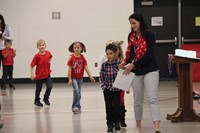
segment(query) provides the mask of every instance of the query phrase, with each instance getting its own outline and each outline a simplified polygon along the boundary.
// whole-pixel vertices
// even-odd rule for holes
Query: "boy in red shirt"
[[[2,89],[6,89],[6,80],[8,76],[9,78],[9,87],[15,89],[15,86],[13,84],[13,67],[14,61],[13,59],[16,55],[16,49],[15,51],[12,47],[11,49],[12,43],[12,41],[10,40],[5,40],[5,44],[4,42],[5,47],[2,51],[3,59],[3,74],[2,78],[1,87]]]
[[[35,55],[31,63],[31,78],[32,80],[36,80],[35,100],[34,103],[36,106],[41,106],[42,108],[43,104],[40,101],[40,91],[41,93],[43,83],[45,83],[47,88],[46,89],[43,100],[46,105],[50,105],[49,98],[51,91],[53,86],[52,81],[50,74],[51,72],[50,67],[50,63],[52,56],[52,54],[48,51],[45,50],[46,46],[46,44],[44,40],[39,40],[37,43],[37,47],[39,50],[40,51],[36,54]],[[34,69],[35,65],[36,67],[35,73],[34,74]]]

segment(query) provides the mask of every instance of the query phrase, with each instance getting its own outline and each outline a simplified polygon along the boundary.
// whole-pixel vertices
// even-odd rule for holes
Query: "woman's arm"
[[[6,25],[6,28],[3,34],[3,36],[4,38],[9,40],[13,40],[13,33],[12,28],[8,25]]]

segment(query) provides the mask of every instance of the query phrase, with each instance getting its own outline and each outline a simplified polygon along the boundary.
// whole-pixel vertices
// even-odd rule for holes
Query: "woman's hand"
[[[135,66],[131,63],[130,63],[126,65],[124,71],[125,76],[126,75],[129,74],[134,67]]]
[[[119,64],[119,69],[125,69],[126,62],[125,61],[121,61],[123,62]]]

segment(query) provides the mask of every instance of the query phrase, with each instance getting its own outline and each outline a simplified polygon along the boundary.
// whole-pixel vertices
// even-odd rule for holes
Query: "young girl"
[[[72,85],[73,89],[73,95],[72,112],[76,113],[80,113],[81,111],[80,98],[81,100],[81,86],[83,81],[84,71],[85,70],[89,77],[91,81],[91,82],[95,82],[95,80],[91,75],[91,74],[87,65],[87,62],[85,58],[81,53],[84,52],[86,52],[86,48],[84,44],[81,42],[78,41],[74,42],[69,46],[68,50],[72,53],[69,58],[67,63],[68,67],[68,85]]]
[[[36,80],[35,100],[34,103],[36,106],[41,106],[42,108],[43,104],[40,101],[40,93],[42,89],[43,82],[45,82],[47,87],[45,92],[43,100],[45,104],[49,106],[50,105],[49,98],[51,91],[53,86],[52,81],[50,74],[51,72],[50,67],[50,63],[52,56],[52,55],[49,51],[45,50],[46,48],[46,44],[44,40],[40,40],[38,41],[37,42],[37,47],[39,50],[39,51],[34,57],[32,60],[31,65],[31,78],[32,80]],[[36,67],[35,73],[34,74],[34,69],[35,65]]]
[[[125,122],[125,112],[126,112],[124,99],[124,95],[125,91],[123,90],[121,90],[120,97],[120,104],[121,110],[120,119],[120,123],[121,127],[127,127],[127,124]],[[117,46],[118,50],[117,55],[118,53],[117,57],[119,61],[122,61],[124,58],[122,47],[123,41],[116,41],[115,44]],[[126,93],[129,93],[129,91],[126,91]]]

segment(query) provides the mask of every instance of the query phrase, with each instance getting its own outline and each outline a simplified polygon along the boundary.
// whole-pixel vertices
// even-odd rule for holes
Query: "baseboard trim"
[[[31,83],[35,83],[35,81],[33,81],[29,78],[15,78],[14,80],[13,78],[14,84],[18,84]],[[68,82],[68,78],[60,77],[55,77],[57,78],[52,78],[52,82],[55,83],[67,83]],[[83,80],[83,82],[90,82],[90,81],[89,77],[84,77]],[[99,81],[99,77],[94,77],[97,83]]]

